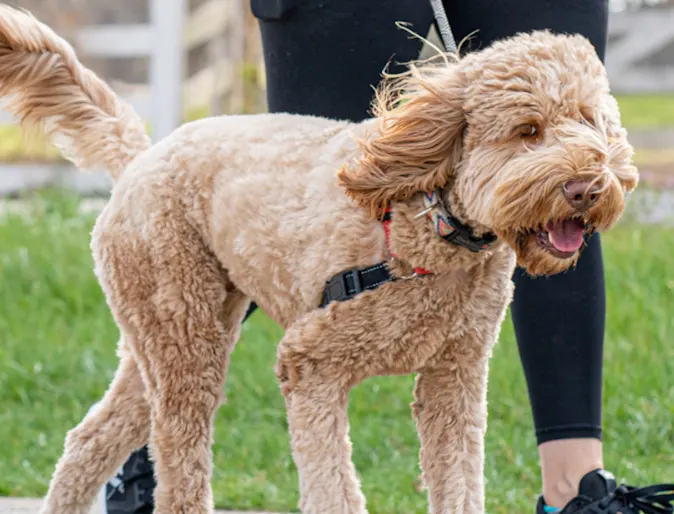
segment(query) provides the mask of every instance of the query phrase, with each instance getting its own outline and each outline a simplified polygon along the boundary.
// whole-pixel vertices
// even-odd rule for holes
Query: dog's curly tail
[[[129,105],[123,101],[94,73],[79,62],[73,49],[69,44],[28,12],[0,3],[0,97],[10,97],[5,105],[6,109],[19,119],[24,128],[40,127],[67,159],[84,169],[105,167],[114,180],[118,178],[131,160],[150,146],[151,142],[141,119]]]

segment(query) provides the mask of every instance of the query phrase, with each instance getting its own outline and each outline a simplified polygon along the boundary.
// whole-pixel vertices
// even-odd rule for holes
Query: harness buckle
[[[322,307],[334,301],[343,301],[348,300],[356,296],[363,291],[375,289],[383,283],[395,280],[395,278],[391,276],[385,263],[381,263],[365,268],[353,268],[342,272],[332,277],[326,284],[322,298],[321,307]]]
[[[363,291],[361,276],[361,273],[359,269],[353,269],[350,271],[353,284],[353,295],[357,294]],[[345,284],[346,282],[346,273],[345,276]],[[348,285],[347,287],[347,293],[348,291]]]
[[[324,301],[327,303],[334,301],[341,301],[347,298],[348,294],[348,286],[346,280],[346,273],[339,273],[330,279],[327,283],[324,292]]]

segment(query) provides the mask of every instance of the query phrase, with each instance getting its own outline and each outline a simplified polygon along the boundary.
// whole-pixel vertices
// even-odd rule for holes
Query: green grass
[[[33,202],[34,216],[0,216],[0,401],[0,495],[30,496],[43,495],[66,434],[102,394],[116,367],[115,344],[118,335],[94,276],[87,242],[94,217],[78,215],[75,198],[58,194],[38,197]],[[606,356],[604,415],[607,464],[621,478],[640,484],[674,479],[674,239],[671,228],[623,226],[604,237],[609,311]],[[217,505],[247,509],[293,510],[298,502],[296,474],[290,455],[283,403],[272,369],[280,330],[260,313],[243,328],[243,336],[234,353],[227,387],[228,403],[220,409],[217,419],[214,484]],[[418,491],[417,441],[409,409],[413,377],[371,379],[352,392],[350,406],[354,457],[372,513],[426,513],[425,493]],[[506,323],[491,365],[489,430],[487,440],[488,511],[493,514],[530,511],[540,487],[536,450],[527,395],[510,321]]]
[[[621,113],[621,118],[624,125],[629,129],[651,129],[667,127],[671,128],[674,127],[674,95],[670,94],[639,94],[635,95],[617,95]]]

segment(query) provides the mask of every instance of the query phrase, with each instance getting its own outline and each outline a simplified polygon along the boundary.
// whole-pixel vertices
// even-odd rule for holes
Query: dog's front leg
[[[347,413],[348,381],[348,370],[343,368],[343,362],[317,362],[288,348],[301,346],[301,341],[293,339],[296,334],[288,332],[280,345],[277,372],[286,402],[293,457],[299,473],[300,485],[300,509],[303,514],[366,514],[365,502],[351,457],[351,446]]]
[[[419,372],[416,382],[413,410],[421,443],[421,464],[425,483],[429,490],[430,513],[435,514],[484,514],[484,441],[487,417],[486,394],[488,355],[479,345],[462,340],[450,346]]]
[[[318,309],[297,321],[287,331],[279,347],[277,372],[286,399],[294,458],[300,475],[301,509],[304,514],[361,514],[366,512],[365,503],[351,458],[351,446],[348,435],[347,398],[349,389],[368,377],[382,375],[411,373],[419,369],[443,347],[447,334],[451,334],[459,320],[451,320],[437,305],[451,313],[455,305],[444,300],[446,296],[452,298],[457,281],[446,277],[422,282],[400,281],[382,286],[377,292],[364,294],[352,300],[333,304],[325,309]]]

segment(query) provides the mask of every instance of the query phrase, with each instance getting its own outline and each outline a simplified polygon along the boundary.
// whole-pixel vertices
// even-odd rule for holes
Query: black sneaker
[[[106,484],[106,502],[107,514],[152,514],[154,510],[153,492],[156,486],[153,470],[152,462],[150,461],[147,447],[143,447],[131,454],[119,473]]]
[[[609,472],[604,470],[594,470],[583,477],[579,485],[579,495],[570,501],[562,510],[556,511],[547,510],[543,497],[539,498],[535,514],[547,514],[551,512],[558,514],[674,514],[672,503],[674,499],[674,484],[660,484],[643,488],[639,488],[623,485],[617,486],[615,477]]]

